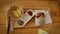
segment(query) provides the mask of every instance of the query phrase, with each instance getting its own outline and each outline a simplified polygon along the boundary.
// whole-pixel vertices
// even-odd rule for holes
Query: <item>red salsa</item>
[[[38,18],[42,16],[43,17],[44,17],[44,13],[38,13],[36,17]]]
[[[28,11],[28,13],[31,17],[33,13],[32,12],[32,11]]]

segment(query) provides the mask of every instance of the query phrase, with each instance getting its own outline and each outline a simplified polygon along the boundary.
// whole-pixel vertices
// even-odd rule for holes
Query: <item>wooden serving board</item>
[[[14,28],[22,28],[18,26],[17,21],[19,18],[14,17],[14,15],[10,11],[9,14],[11,18],[11,22],[12,22]],[[24,27],[40,27],[40,26],[45,26],[45,24],[42,24],[42,25],[38,26],[35,25],[35,17],[32,18]],[[24,8],[23,10],[24,10],[24,14],[26,12],[26,10],[28,10],[29,8]],[[37,9],[30,8],[30,9],[32,9],[32,10],[37,10]],[[45,9],[42,9],[42,10],[46,10],[46,8]],[[41,9],[40,10],[41,10]]]

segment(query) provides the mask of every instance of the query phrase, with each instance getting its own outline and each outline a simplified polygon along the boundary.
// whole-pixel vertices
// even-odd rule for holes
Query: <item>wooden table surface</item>
[[[47,9],[47,8],[50,8],[50,13],[53,21],[51,26],[41,26],[41,27],[34,27],[34,28],[33,27],[26,27],[21,29],[20,28],[14,28],[13,32],[10,31],[10,34],[38,34],[38,29],[42,29],[48,32],[49,34],[60,34],[60,11],[59,11],[59,2],[58,1],[35,1],[33,0],[33,1],[31,1],[29,0],[29,1],[24,1],[24,0],[22,0],[20,1],[20,0],[17,1],[15,0],[15,1],[11,1],[9,0],[10,1],[6,0],[6,1],[4,1],[2,0],[0,1],[0,34],[6,34],[6,30],[7,30],[7,13],[8,11],[7,10],[9,8],[9,5],[19,5],[19,6],[22,6],[23,8],[32,8],[32,9]],[[33,21],[30,21],[33,22]],[[34,20],[32,19],[32,20]]]

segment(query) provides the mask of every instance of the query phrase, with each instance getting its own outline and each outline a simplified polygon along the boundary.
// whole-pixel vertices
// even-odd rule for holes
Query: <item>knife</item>
[[[9,34],[10,26],[10,16],[8,16],[8,25],[7,30],[7,34]]]

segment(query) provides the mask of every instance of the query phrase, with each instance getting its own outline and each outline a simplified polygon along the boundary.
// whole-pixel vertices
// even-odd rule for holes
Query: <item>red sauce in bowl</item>
[[[33,15],[32,11],[28,11],[28,13],[31,17]]]
[[[39,18],[40,17],[44,17],[44,13],[38,13],[36,17]]]

